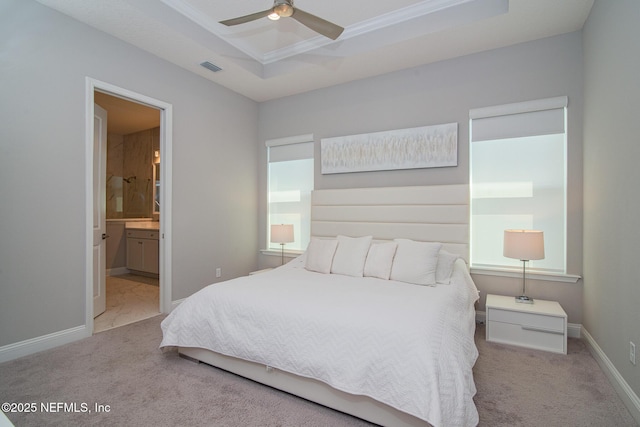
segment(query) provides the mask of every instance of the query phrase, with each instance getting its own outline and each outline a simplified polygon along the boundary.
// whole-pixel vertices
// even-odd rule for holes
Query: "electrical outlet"
[[[221,276],[221,268],[216,268],[215,275],[216,273],[216,278],[220,278]]]
[[[636,365],[636,351],[635,342],[634,344],[631,340],[630,343],[630,352],[629,356],[630,358],[630,362],[634,365]]]

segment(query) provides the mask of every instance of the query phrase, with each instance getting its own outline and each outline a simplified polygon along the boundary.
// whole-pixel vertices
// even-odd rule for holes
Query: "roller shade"
[[[310,159],[314,157],[314,143],[313,134],[276,139],[266,141],[265,144],[268,148],[269,162],[279,162],[306,159]]]
[[[310,159],[313,158],[314,142],[308,142],[306,143],[301,143],[269,147],[269,163],[306,159]]]
[[[470,110],[470,118],[473,122],[471,140],[472,142],[544,135],[565,133],[565,109],[568,100],[567,96],[526,102],[511,104],[495,107],[489,107]]]

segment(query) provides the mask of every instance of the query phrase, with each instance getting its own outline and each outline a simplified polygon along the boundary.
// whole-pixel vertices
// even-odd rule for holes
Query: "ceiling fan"
[[[344,28],[297,8],[293,4],[293,0],[274,0],[273,7],[270,9],[236,18],[220,21],[220,23],[228,26],[232,26],[249,22],[265,17],[269,17],[269,19],[276,20],[282,17],[291,17],[316,32],[334,40],[338,38],[344,30]]]

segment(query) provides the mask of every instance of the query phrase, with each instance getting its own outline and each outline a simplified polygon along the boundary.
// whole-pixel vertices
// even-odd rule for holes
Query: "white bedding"
[[[457,260],[450,285],[425,286],[367,277],[359,278],[335,274],[324,274],[306,271],[301,260],[295,260],[270,272],[240,278],[208,286],[185,300],[162,322],[163,338],[161,346],[197,347],[269,366],[302,376],[317,379],[348,393],[367,396],[438,426],[474,426],[478,424],[478,414],[472,399],[476,391],[471,371],[478,354],[474,342],[476,289],[462,260]]]

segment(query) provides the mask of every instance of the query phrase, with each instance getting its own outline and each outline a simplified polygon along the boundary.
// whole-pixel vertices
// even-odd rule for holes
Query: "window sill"
[[[280,250],[274,249],[263,249],[259,251],[263,255],[272,256],[276,256],[281,257],[282,253]],[[303,251],[287,250],[284,251],[284,256],[286,257],[293,258],[297,257],[303,253]]]
[[[559,273],[555,273],[539,272],[527,270],[527,279],[572,283],[577,283],[582,277],[578,275]],[[508,269],[476,267],[471,267],[470,272],[471,274],[507,277],[513,277],[522,278],[522,270]]]

